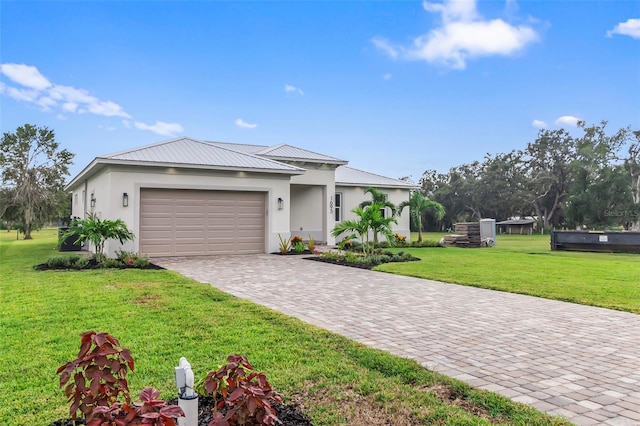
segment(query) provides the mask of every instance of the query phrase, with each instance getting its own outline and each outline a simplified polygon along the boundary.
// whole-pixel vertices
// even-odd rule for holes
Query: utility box
[[[82,244],[74,244],[78,236],[70,236],[63,240],[62,241],[62,237],[65,232],[69,230],[69,227],[58,227],[58,238],[60,242],[59,252],[82,251]]]
[[[480,234],[482,243],[487,246],[496,244],[496,219],[480,219]]]

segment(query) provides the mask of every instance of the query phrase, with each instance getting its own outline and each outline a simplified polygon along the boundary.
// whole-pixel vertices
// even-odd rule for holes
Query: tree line
[[[453,167],[446,173],[439,173],[434,170],[425,170],[419,182],[422,195],[443,205],[446,212],[441,221],[427,214],[423,218],[429,230],[445,230],[457,222],[476,221],[482,218],[494,218],[499,221],[515,217],[535,217],[541,229],[559,228],[576,229],[613,229],[640,230],[640,131],[627,127],[608,133],[606,121],[589,126],[582,120],[578,125],[579,136],[573,136],[565,130],[540,130],[535,141],[528,143],[525,149],[492,155],[487,154],[483,160]]]

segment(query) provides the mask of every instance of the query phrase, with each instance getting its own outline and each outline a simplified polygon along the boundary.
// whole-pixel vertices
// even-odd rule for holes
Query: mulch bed
[[[294,405],[288,405],[274,404],[276,414],[281,421],[283,426],[314,426],[309,418]],[[198,401],[198,426],[207,426],[212,419],[213,415],[214,400],[210,397],[201,397]],[[48,426],[72,426],[85,425],[84,420],[76,420],[74,424],[71,419],[61,419],[49,424]],[[168,400],[169,405],[177,405],[177,399]]]
[[[157,270],[163,270],[166,268],[150,263],[144,267],[136,267],[132,265],[123,265],[113,268],[103,268],[97,263],[95,259],[89,259],[89,262],[87,266],[81,269],[69,268],[70,269],[50,268],[47,263],[38,264],[33,267],[34,270],[39,271],[55,270],[66,271],[72,271],[94,269],[134,269]]]
[[[369,270],[378,265],[370,264],[353,263],[342,260],[331,259],[319,257],[305,257],[304,259],[337,265],[350,267]],[[410,261],[418,261],[422,259],[413,257],[412,259],[408,260],[403,260],[403,262]],[[393,262],[385,262],[388,263],[395,263]]]
[[[287,252],[273,252],[270,254],[281,255],[306,255],[313,254],[313,252],[309,250],[305,249],[305,250],[301,252],[297,252],[293,250],[291,250]]]

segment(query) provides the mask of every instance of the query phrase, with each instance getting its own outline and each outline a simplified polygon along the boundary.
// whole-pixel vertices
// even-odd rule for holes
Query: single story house
[[[535,229],[535,226],[537,222],[534,218],[525,218],[523,219],[512,219],[499,222],[496,223],[501,234],[511,234],[528,235],[532,235]]]
[[[409,193],[416,186],[403,181],[348,167],[347,161],[285,144],[269,146],[212,142],[183,137],[97,157],[69,182],[67,188],[72,194],[72,216],[80,218],[92,213],[104,219],[123,219],[136,238],[122,246],[117,241],[109,240],[104,252],[112,254],[119,249],[138,252],[151,257],[266,253],[278,251],[280,237],[298,235],[306,240],[311,236],[319,243],[332,245],[336,242],[331,232],[337,222],[356,217],[350,210],[371,197],[365,190],[372,186],[386,194],[390,202],[398,204],[409,199]],[[409,212],[405,211],[393,231],[409,238]]]

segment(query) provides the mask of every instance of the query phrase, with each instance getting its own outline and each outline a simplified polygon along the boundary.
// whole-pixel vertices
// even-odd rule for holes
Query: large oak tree
[[[59,145],[55,140],[55,133],[46,127],[39,127],[29,124],[24,124],[13,133],[5,132],[0,143],[0,174],[3,188],[9,195],[6,199],[6,203],[0,211],[2,213],[11,209],[18,211],[18,215],[21,220],[25,239],[31,239],[32,226],[45,214],[51,212],[51,208],[56,202],[56,197],[64,185],[64,178],[68,173],[74,154],[65,149],[59,149]]]

